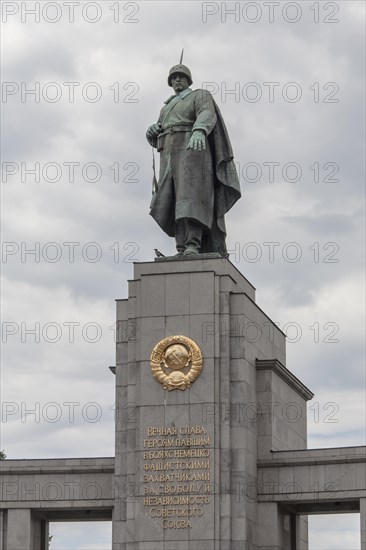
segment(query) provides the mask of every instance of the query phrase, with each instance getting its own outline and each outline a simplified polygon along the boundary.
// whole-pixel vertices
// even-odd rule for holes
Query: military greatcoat
[[[161,154],[158,187],[152,198],[150,214],[169,236],[175,236],[175,224],[178,220],[186,218],[198,221],[203,227],[202,252],[223,252],[225,247],[225,232],[224,215],[240,196],[240,189],[229,139],[219,110],[209,91],[199,89],[194,91],[189,88],[177,95],[171,96],[162,108],[158,121],[161,127],[161,131],[157,138],[148,140]],[[186,149],[193,130],[202,130],[207,137],[205,150]]]

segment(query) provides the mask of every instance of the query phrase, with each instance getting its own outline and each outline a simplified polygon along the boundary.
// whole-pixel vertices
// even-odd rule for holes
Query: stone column
[[[5,532],[5,523],[4,516],[6,512],[4,509],[1,509],[0,512],[0,550],[4,550]]]
[[[265,549],[274,550],[282,550],[281,544],[280,521],[280,515],[277,503],[258,503],[258,525],[256,533],[256,544],[255,548],[259,550]]]
[[[240,550],[254,548],[258,522],[266,524],[266,516],[257,516],[257,426],[259,414],[257,396],[257,359],[275,359],[285,363],[285,337],[255,303],[255,289],[227,259],[185,260],[138,263],[134,265],[134,279],[129,281],[129,300],[117,300],[116,419],[116,498],[114,516],[113,550]],[[150,360],[153,349],[169,338],[179,336],[190,339],[199,347],[203,357],[203,367],[199,375],[189,386],[170,388],[153,376]],[[174,365],[171,380],[182,380],[182,368]],[[156,372],[169,372],[160,356]],[[274,504],[271,509],[275,521],[278,506]]]
[[[5,549],[18,550],[33,549],[32,530],[31,509],[7,509],[6,534],[6,538]]]
[[[12,508],[0,510],[0,550],[48,550],[48,521],[33,514],[30,509]]]
[[[366,498],[361,498],[360,501],[360,520],[361,540],[361,550],[366,550]]]
[[[308,516],[304,515],[299,515],[296,517],[297,529],[296,531],[297,535],[297,550],[308,550]]]

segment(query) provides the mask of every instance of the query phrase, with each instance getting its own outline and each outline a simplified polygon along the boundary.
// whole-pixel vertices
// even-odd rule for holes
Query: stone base
[[[154,262],[134,264],[134,280],[129,282],[129,298],[117,303],[117,323],[120,328],[121,339],[117,344],[117,406],[132,405],[130,422],[120,418],[116,425],[116,479],[123,492],[115,507],[118,527],[114,541],[114,548],[120,550],[153,548],[191,550],[231,550],[255,547],[259,525],[266,531],[265,523],[258,516],[258,504],[251,494],[252,487],[257,487],[257,457],[268,457],[273,448],[306,447],[306,424],[302,421],[294,425],[286,421],[271,403],[278,400],[283,405],[287,402],[297,402],[305,419],[307,392],[290,377],[281,376],[285,370],[285,336],[256,305],[254,288],[230,262],[216,253],[175,258],[157,258]],[[168,391],[153,377],[149,358],[155,346],[164,338],[180,335],[192,339],[199,347],[203,356],[203,368],[197,379],[183,391],[176,389]],[[257,360],[271,360],[269,365],[257,368]],[[274,410],[275,420],[271,423],[268,416],[270,408]],[[134,487],[133,499],[128,497],[128,487]],[[159,374],[169,372],[161,367],[158,359]],[[282,550],[290,549],[286,542]]]
[[[218,253],[205,253],[201,254],[197,254],[187,255],[186,256],[182,254],[180,255],[167,256],[161,257],[156,257],[154,261],[156,262],[160,262],[169,261],[167,262],[176,261],[183,261],[198,260],[221,259],[225,259]]]

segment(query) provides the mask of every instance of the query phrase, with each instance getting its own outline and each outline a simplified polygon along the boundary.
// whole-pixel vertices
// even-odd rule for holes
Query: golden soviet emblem
[[[184,390],[192,384],[200,374],[203,366],[203,360],[201,351],[197,344],[190,338],[180,335],[167,337],[160,341],[154,348],[151,354],[150,363],[153,376],[162,384],[163,388],[169,391],[176,389]]]

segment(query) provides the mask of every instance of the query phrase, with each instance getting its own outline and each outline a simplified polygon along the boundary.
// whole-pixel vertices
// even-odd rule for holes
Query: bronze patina
[[[203,89],[192,90],[190,87],[193,83],[190,69],[181,62],[171,68],[168,75],[168,83],[176,93],[169,97],[162,108],[157,122],[149,127],[146,134],[147,140],[160,154],[160,169],[158,182],[154,187],[150,210],[150,214],[164,231],[175,239],[178,256],[189,256],[204,253],[219,253],[223,258],[227,256],[226,241],[226,232],[224,216],[241,196],[238,176],[234,162],[232,149],[226,127],[219,109],[210,92]]]

